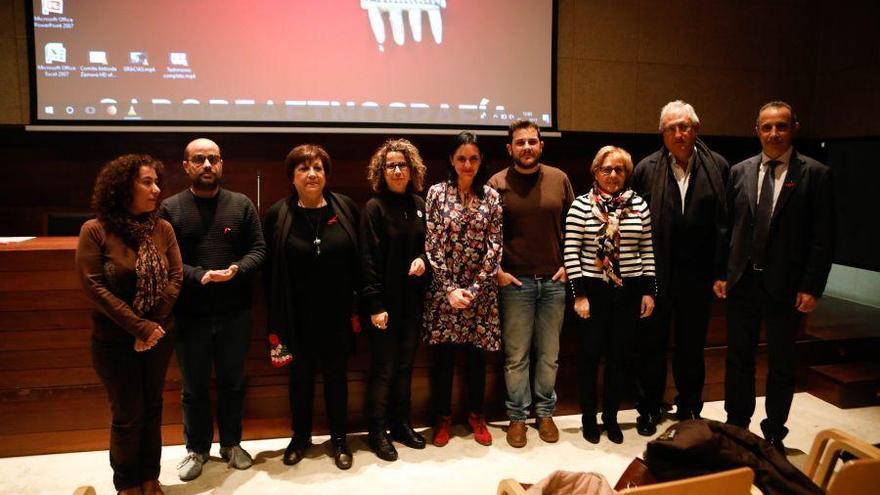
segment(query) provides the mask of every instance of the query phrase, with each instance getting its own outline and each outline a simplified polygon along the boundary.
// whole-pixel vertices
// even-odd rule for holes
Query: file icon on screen
[[[66,62],[66,49],[62,43],[58,42],[54,42],[48,43],[44,46],[45,63],[50,64],[54,62]]]

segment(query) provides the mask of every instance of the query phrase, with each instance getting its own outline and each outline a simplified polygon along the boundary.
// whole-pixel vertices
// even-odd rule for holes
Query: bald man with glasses
[[[182,399],[184,434],[188,454],[177,467],[180,480],[187,481],[197,478],[208,459],[213,437],[213,424],[210,397],[212,367],[216,375],[217,413],[221,457],[234,469],[248,469],[253,463],[251,456],[240,446],[245,382],[244,365],[252,334],[251,302],[254,276],[264,261],[266,248],[257,210],[247,196],[222,188],[223,161],[218,144],[208,139],[200,138],[187,144],[182,165],[191,181],[191,187],[163,201],[159,214],[173,225],[184,264],[184,284],[175,309],[178,333],[175,342],[175,350],[182,378]]]

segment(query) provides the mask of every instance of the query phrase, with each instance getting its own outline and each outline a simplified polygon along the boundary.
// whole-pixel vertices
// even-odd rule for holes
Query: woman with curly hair
[[[361,252],[364,282],[362,293],[363,308],[370,316],[368,335],[370,339],[371,360],[367,393],[366,412],[369,424],[368,442],[371,449],[381,459],[392,462],[399,457],[391,439],[412,448],[424,449],[427,441],[410,425],[411,376],[418,342],[424,298],[426,274],[424,200],[415,193],[422,191],[426,170],[417,148],[407,139],[390,139],[375,151],[368,166],[367,176],[372,188],[377,194],[367,202],[361,220]]]
[[[93,329],[91,346],[93,365],[107,391],[111,405],[110,463],[114,473],[114,484],[119,494],[163,494],[158,481],[162,446],[161,429],[162,395],[166,371],[172,351],[171,339],[166,336],[173,328],[172,310],[182,283],[182,262],[172,225],[156,216],[160,190],[158,184],[163,164],[148,155],[123,155],[107,163],[98,174],[91,202],[97,218],[86,222],[81,229],[76,255],[76,267],[85,293],[95,306],[92,315]]]

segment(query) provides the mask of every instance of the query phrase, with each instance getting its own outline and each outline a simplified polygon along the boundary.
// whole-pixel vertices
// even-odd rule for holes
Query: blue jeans
[[[500,289],[502,325],[502,338],[505,356],[504,372],[507,391],[506,409],[511,420],[524,420],[528,417],[533,393],[535,398],[535,412],[537,417],[548,417],[553,415],[557,400],[554,388],[558,366],[559,340],[563,322],[566,292],[566,283],[531,277],[518,277],[523,286],[510,284]],[[530,381],[530,355],[534,349],[534,375]]]

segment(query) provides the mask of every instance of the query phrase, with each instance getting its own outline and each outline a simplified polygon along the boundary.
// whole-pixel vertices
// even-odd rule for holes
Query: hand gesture
[[[720,299],[726,299],[727,295],[726,290],[726,281],[722,280],[716,280],[713,285],[713,291],[716,296]]]
[[[499,268],[497,271],[496,279],[499,287],[504,287],[510,284],[513,284],[518,287],[523,285],[521,281],[520,281],[510,273],[506,272]]]
[[[165,334],[164,329],[158,324],[150,335],[146,340],[138,339],[135,340],[134,350],[137,352],[143,352],[150,349],[155,346],[158,342]]]
[[[649,295],[643,295],[642,297],[640,311],[640,318],[645,318],[649,317],[652,313],[655,306],[655,302],[653,296]]]
[[[210,282],[224,282],[233,278],[237,273],[238,269],[238,265],[232,264],[227,269],[221,270],[208,270],[203,276],[201,280],[201,284],[204,285]]]
[[[387,312],[382,312],[377,314],[371,315],[371,322],[373,326],[379,329],[385,330],[387,327],[389,316]]]
[[[557,271],[553,276],[551,280],[556,281],[567,282],[567,274],[564,267],[560,267]]]
[[[464,309],[469,307],[474,297],[468,290],[459,288],[449,292],[447,296],[451,306],[456,309]]]
[[[796,303],[795,305],[798,312],[805,313],[809,313],[813,311],[816,307],[818,303],[818,299],[814,296],[810,294],[803,292],[798,292],[796,298]]]
[[[420,258],[415,258],[411,263],[408,274],[410,276],[414,276],[418,277],[425,273],[425,269],[426,269],[424,261]]]
[[[585,296],[580,296],[575,298],[574,308],[575,312],[580,318],[584,319],[588,319],[590,316],[590,304],[588,298]]]

